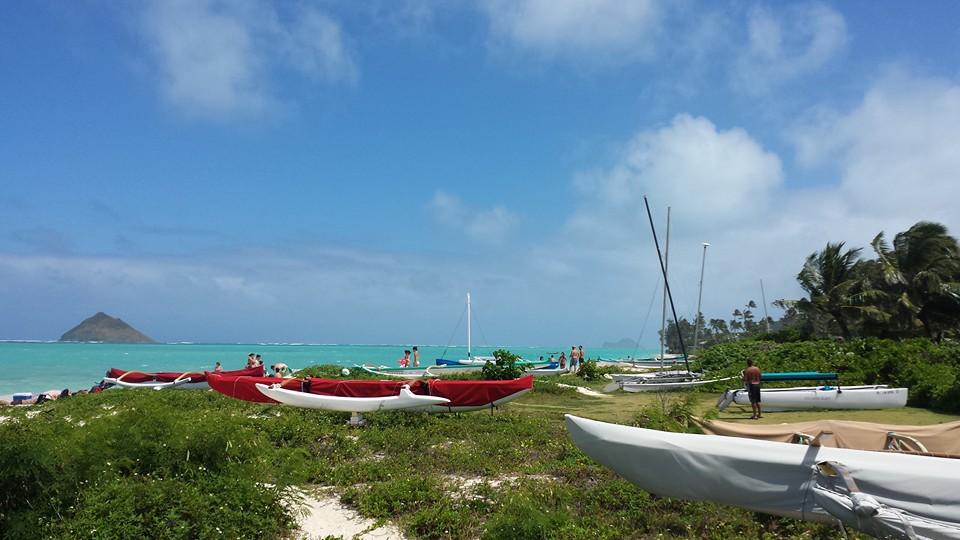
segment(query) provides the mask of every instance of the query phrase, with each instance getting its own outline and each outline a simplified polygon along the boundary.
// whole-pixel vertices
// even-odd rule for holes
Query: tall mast
[[[765,298],[765,293],[762,278],[760,282],[762,298],[767,333],[771,333],[770,320],[767,311],[767,306]]]
[[[660,368],[663,369],[666,337],[666,319],[667,315],[666,311],[668,296],[667,289],[665,286],[663,295],[662,310],[661,332],[660,343]],[[669,253],[670,223],[671,207],[667,207],[667,224],[664,257],[664,282],[666,280],[668,269]]]
[[[694,341],[691,347],[691,352],[697,349],[699,334],[699,321],[701,309],[702,296],[705,262],[705,258],[707,249],[711,244],[704,242],[703,245],[703,251],[699,286],[697,310],[695,317],[695,328]]]
[[[472,358],[472,346],[471,323],[471,299],[470,294],[468,291],[466,295],[467,311],[467,337],[468,353],[467,357],[468,359]]]
[[[670,289],[669,282],[666,278],[667,274],[656,233],[656,232],[647,198],[644,194],[644,201],[649,223],[657,252],[661,270],[664,280],[664,284],[670,303],[672,313],[675,324],[679,327],[679,320],[677,316],[675,306]],[[687,352],[682,333],[678,332],[679,344],[684,360],[686,371],[689,372],[689,364]]]

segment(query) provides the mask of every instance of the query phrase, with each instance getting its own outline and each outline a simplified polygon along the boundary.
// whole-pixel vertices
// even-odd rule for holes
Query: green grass
[[[665,399],[663,395],[617,393],[605,398],[585,396],[555,383],[602,388],[606,381],[584,381],[573,375],[536,380],[535,390],[499,411],[435,415],[386,412],[367,415],[368,424],[361,429],[345,425],[349,414],[307,410],[236,401],[212,392],[131,390],[105,392],[32,407],[2,409],[0,415],[12,417],[0,425],[0,528],[8,538],[208,538],[213,537],[282,538],[289,533],[294,517],[285,501],[292,486],[329,486],[364,517],[393,521],[409,536],[419,538],[612,538],[661,536],[695,538],[834,538],[837,531],[832,527],[760,515],[734,508],[662,498],[647,494],[587,457],[571,443],[562,421],[565,412],[618,423],[682,430],[685,413],[704,414],[713,408],[717,393],[690,393],[685,400]],[[827,417],[891,423],[928,424],[958,419],[954,416],[910,408],[882,411],[767,413],[762,422],[796,421]],[[749,413],[735,407],[720,415],[721,420],[745,420]]]

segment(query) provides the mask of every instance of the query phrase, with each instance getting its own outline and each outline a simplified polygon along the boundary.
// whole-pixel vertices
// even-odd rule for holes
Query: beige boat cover
[[[884,450],[888,433],[894,433],[915,438],[923,444],[930,453],[960,456],[960,421],[924,426],[899,425],[837,420],[819,420],[804,422],[767,425],[757,424],[746,424],[718,421],[707,421],[696,419],[696,423],[708,434],[793,443],[795,435],[800,432],[815,438],[823,432],[832,432],[832,436],[823,436],[821,442],[822,446],[866,450]]]

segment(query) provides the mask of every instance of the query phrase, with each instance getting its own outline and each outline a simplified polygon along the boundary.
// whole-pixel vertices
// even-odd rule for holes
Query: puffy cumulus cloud
[[[741,52],[736,63],[735,85],[741,90],[750,93],[762,93],[783,82],[815,72],[841,53],[845,48],[848,40],[845,20],[842,14],[823,3],[799,4],[778,12],[763,6],[757,6],[749,11],[747,23],[748,42]]]
[[[281,14],[268,3],[255,0],[236,3],[207,0],[156,0],[145,5],[138,28],[149,47],[160,74],[163,95],[173,105],[193,114],[208,116],[222,116],[233,113],[260,113],[271,109],[280,102],[269,82],[271,74],[283,68],[317,81],[332,82],[353,82],[357,76],[357,70],[338,23],[323,12],[308,6],[293,7],[290,12]]]
[[[514,227],[518,220],[515,214],[502,206],[495,206],[487,209],[473,208],[467,207],[459,197],[438,190],[428,205],[438,221],[456,230],[461,231],[473,240],[490,244],[497,244],[503,241]]]
[[[651,55],[659,32],[663,9],[656,0],[637,0],[631,1],[605,0],[483,0],[479,4],[482,12],[489,18],[492,34],[497,38],[547,57],[564,56],[577,58],[583,56],[598,57],[620,61],[647,57]]]
[[[955,202],[960,199],[960,157],[956,141],[960,140],[960,85],[956,81],[911,78],[903,74],[894,74],[876,83],[853,109],[847,112],[818,109],[792,131],[791,136],[802,162],[807,165],[831,165],[839,172],[843,196],[858,214],[911,220],[932,219],[943,221],[957,233],[959,224]]]
[[[668,125],[657,129],[641,131],[627,143],[617,162],[607,170],[579,175],[576,181],[581,190],[593,197],[603,208],[602,213],[591,210],[578,213],[571,224],[577,228],[595,228],[593,215],[620,221],[623,215],[636,215],[642,206],[642,196],[646,194],[657,200],[683,207],[685,211],[697,216],[698,223],[712,226],[739,221],[745,208],[760,211],[768,206],[771,196],[782,183],[781,162],[776,155],[764,149],[740,127],[722,131],[706,118],[680,114]]]

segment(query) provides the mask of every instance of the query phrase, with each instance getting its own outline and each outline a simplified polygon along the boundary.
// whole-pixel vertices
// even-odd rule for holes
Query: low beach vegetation
[[[296,538],[297,499],[304,489],[324,488],[365,517],[394,523],[410,538],[609,538],[667,536],[694,538],[781,537],[830,538],[837,534],[833,527],[758,515],[734,508],[657,497],[642,491],[584,455],[571,442],[564,427],[564,412],[658,429],[696,431],[690,417],[708,412],[715,396],[693,392],[679,399],[653,395],[620,394],[605,398],[586,396],[559,384],[592,384],[574,375],[537,379],[535,391],[501,410],[459,414],[379,413],[367,415],[367,424],[362,428],[347,426],[348,414],[242,402],[211,392],[182,391],[116,390],[12,410],[0,426],[0,527],[8,538]],[[315,367],[310,373],[334,374],[331,367]]]

